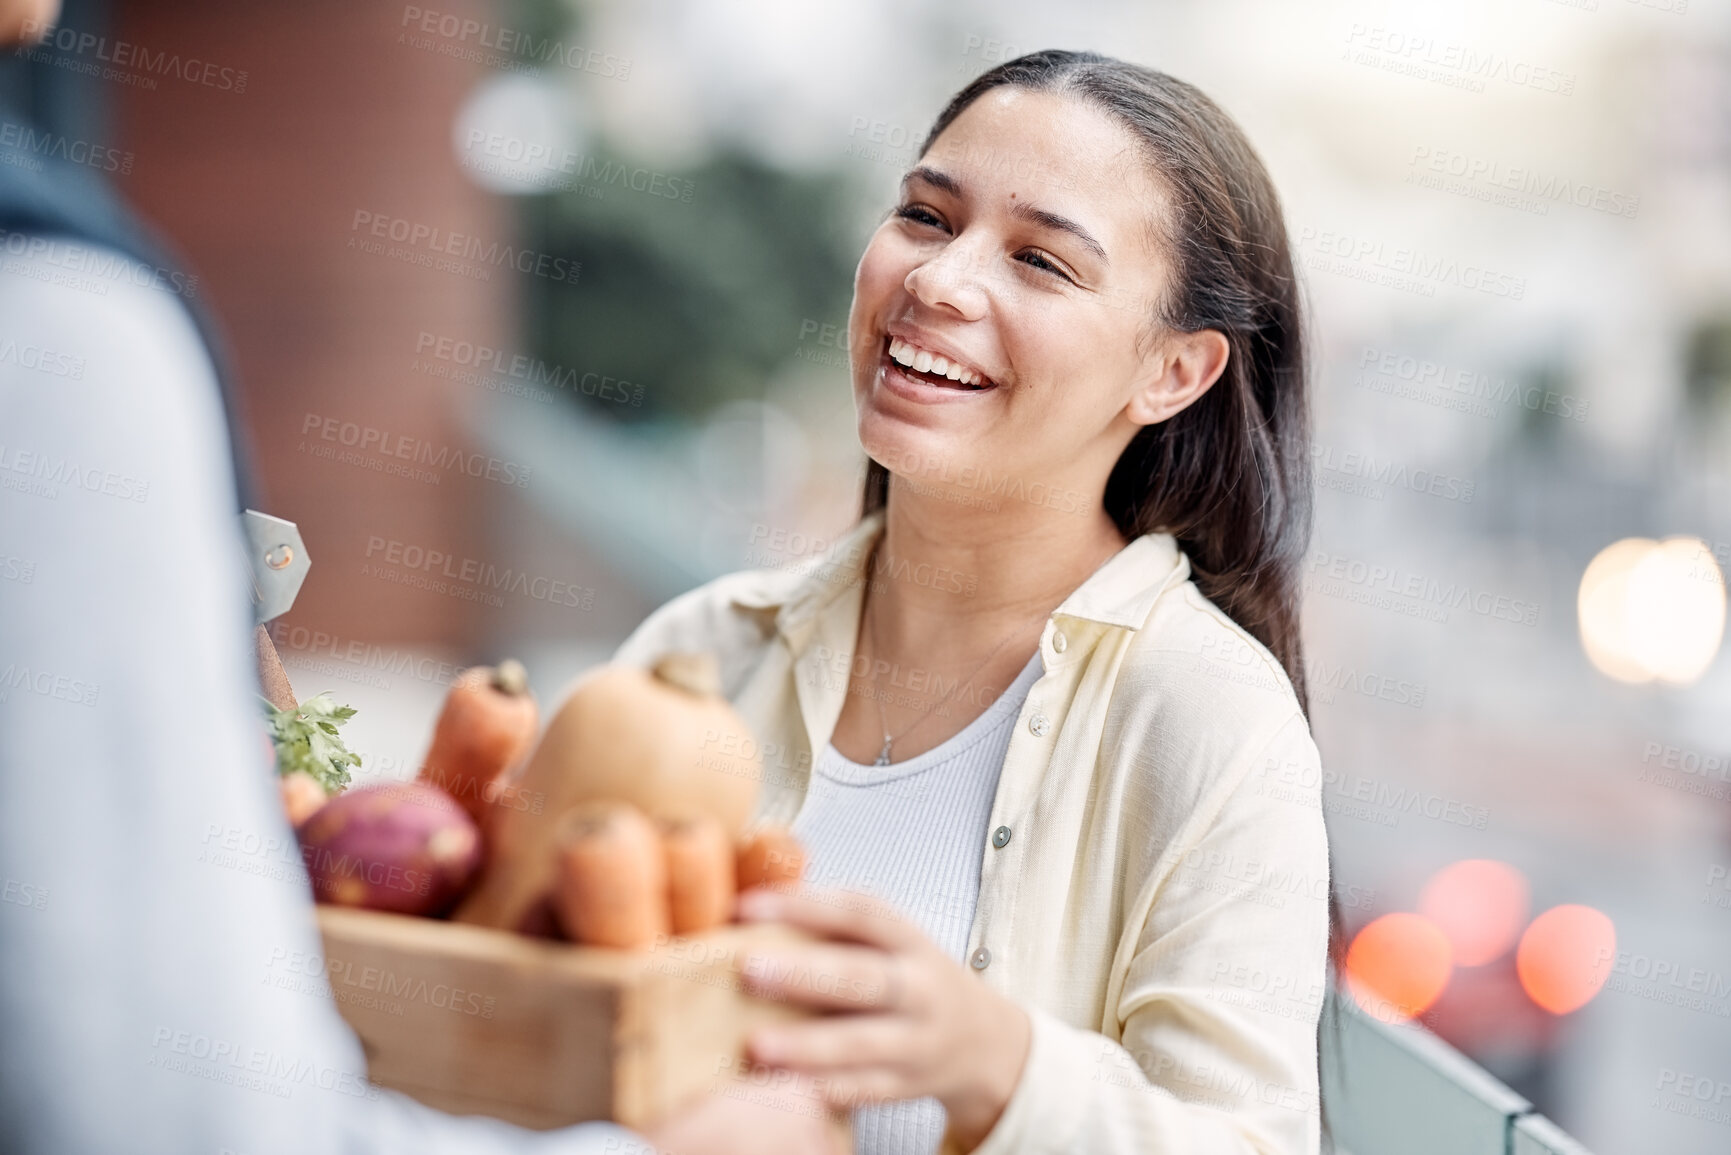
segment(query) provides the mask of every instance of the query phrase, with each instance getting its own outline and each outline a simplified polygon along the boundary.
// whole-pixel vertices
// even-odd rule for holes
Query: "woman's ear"
[[[1137,425],[1153,425],[1169,419],[1196,401],[1216,382],[1225,370],[1230,352],[1228,339],[1219,330],[1204,329],[1193,332],[1168,331],[1149,357],[1149,375],[1136,390],[1125,410],[1126,416]]]

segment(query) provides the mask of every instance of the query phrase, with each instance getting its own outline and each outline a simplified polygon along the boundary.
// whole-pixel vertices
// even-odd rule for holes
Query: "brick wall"
[[[302,434],[310,415],[355,425],[426,442],[435,450],[465,445],[457,412],[473,398],[412,368],[417,334],[426,331],[510,345],[514,274],[495,268],[490,282],[434,271],[352,247],[357,212],[382,214],[489,240],[511,241],[508,206],[469,183],[452,157],[451,126],[460,101],[484,73],[483,67],[399,43],[401,4],[324,0],[265,6],[205,0],[118,4],[111,14],[110,35],[157,51],[171,51],[247,75],[244,91],[168,76],[154,86],[112,86],[116,142],[137,156],[122,186],[143,213],[167,232],[201,278],[200,290],[226,334],[247,414],[265,511],[299,521],[315,564],[293,619],[342,636],[471,647],[485,631],[484,610],[450,598],[361,575],[370,540],[382,537],[471,557],[485,555],[484,521],[499,498],[490,483],[439,469],[437,485],[311,455],[318,436]],[[475,0],[448,0],[441,10],[486,19],[488,5]]]

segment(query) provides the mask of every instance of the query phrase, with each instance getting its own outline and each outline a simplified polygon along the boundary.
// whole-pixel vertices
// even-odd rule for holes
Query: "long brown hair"
[[[1299,571],[1310,536],[1309,422],[1300,294],[1278,196],[1263,165],[1237,125],[1199,89],[1160,72],[1089,52],[1049,50],[1018,57],[984,73],[956,94],[937,118],[919,149],[922,157],[947,127],[981,95],[1001,85],[1073,95],[1112,113],[1144,143],[1154,172],[1171,194],[1162,232],[1175,274],[1165,300],[1156,304],[1151,323],[1187,332],[1214,328],[1227,338],[1230,350],[1224,374],[1199,400],[1165,422],[1141,428],[1122,454],[1106,484],[1103,506],[1127,539],[1156,531],[1171,532],[1188,557],[1198,589],[1270,650],[1288,674],[1301,706],[1308,706],[1298,614]],[[862,515],[887,504],[889,471],[872,460],[863,486]]]

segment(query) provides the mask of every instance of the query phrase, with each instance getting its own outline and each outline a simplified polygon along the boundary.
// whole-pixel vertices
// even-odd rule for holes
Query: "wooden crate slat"
[[[603,950],[528,938],[499,930],[325,905],[317,912],[339,1008],[366,1048],[371,1079],[445,1111],[486,1114],[540,1130],[601,1118],[643,1128],[736,1074],[744,1037],[753,1024],[799,1016],[799,1012],[749,997],[740,988],[738,971],[751,944],[791,936],[773,928],[731,926],[693,940],[677,939],[641,953]]]

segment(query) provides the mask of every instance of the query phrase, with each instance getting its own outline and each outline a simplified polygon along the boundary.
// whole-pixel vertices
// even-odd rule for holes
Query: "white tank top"
[[[977,902],[988,823],[1005,754],[1022,703],[1044,668],[1037,651],[1014,681],[981,715],[958,733],[925,753],[885,767],[852,763],[827,742],[815,761],[807,796],[792,829],[807,851],[806,881],[813,886],[867,892],[895,906],[953,958],[963,961]],[[855,1155],[934,1155],[947,1126],[942,1106],[933,1098],[861,1107],[854,1112]]]

